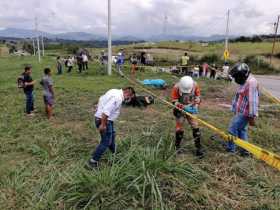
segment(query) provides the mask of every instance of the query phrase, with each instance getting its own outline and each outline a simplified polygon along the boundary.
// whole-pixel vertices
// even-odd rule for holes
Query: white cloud
[[[163,32],[164,24],[164,15],[168,17],[166,29],[168,34],[189,35],[199,35],[206,36],[214,34],[223,34],[225,30],[226,14],[227,9],[231,9],[231,33],[236,35],[243,34],[270,33],[273,28],[273,24],[280,9],[279,0],[237,0],[233,1],[221,0],[117,0],[112,0],[112,8],[113,26],[114,34],[123,35],[140,35],[144,36],[155,35]],[[49,32],[85,31],[98,34],[102,34],[106,33],[107,15],[107,0],[50,0],[46,1],[32,0],[11,0],[0,2],[0,27],[34,28],[34,16],[39,15],[40,29]]]

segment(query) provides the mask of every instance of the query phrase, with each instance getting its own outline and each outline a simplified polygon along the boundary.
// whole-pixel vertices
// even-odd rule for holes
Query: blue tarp
[[[147,86],[151,86],[157,88],[164,88],[166,86],[166,82],[164,80],[160,79],[147,79],[140,82],[142,83],[142,84]]]

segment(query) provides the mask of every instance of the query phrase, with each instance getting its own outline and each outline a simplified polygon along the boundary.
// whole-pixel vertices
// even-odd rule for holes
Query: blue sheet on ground
[[[140,82],[144,85],[151,86],[158,88],[162,88],[166,86],[166,82],[164,80],[160,79],[147,79]]]

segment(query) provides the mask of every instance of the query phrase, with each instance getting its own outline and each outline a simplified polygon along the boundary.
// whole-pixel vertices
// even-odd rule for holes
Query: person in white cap
[[[193,118],[182,113],[180,110],[183,110],[193,115],[198,114],[198,108],[201,102],[200,95],[200,89],[196,82],[189,76],[183,76],[177,84],[174,85],[171,96],[172,102],[176,107],[173,112],[176,119],[175,145],[177,152],[181,152],[181,148],[180,146],[184,135],[183,124],[186,118],[192,129],[196,150],[196,156],[202,157],[203,153],[201,143],[201,135],[197,120]]]

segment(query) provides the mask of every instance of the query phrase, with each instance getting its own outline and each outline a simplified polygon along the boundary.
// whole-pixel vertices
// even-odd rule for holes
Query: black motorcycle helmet
[[[240,85],[244,85],[246,81],[250,74],[250,69],[248,65],[244,63],[236,63],[238,64],[234,65],[232,69],[231,69],[229,74],[230,74],[233,79],[234,77],[235,82]]]

